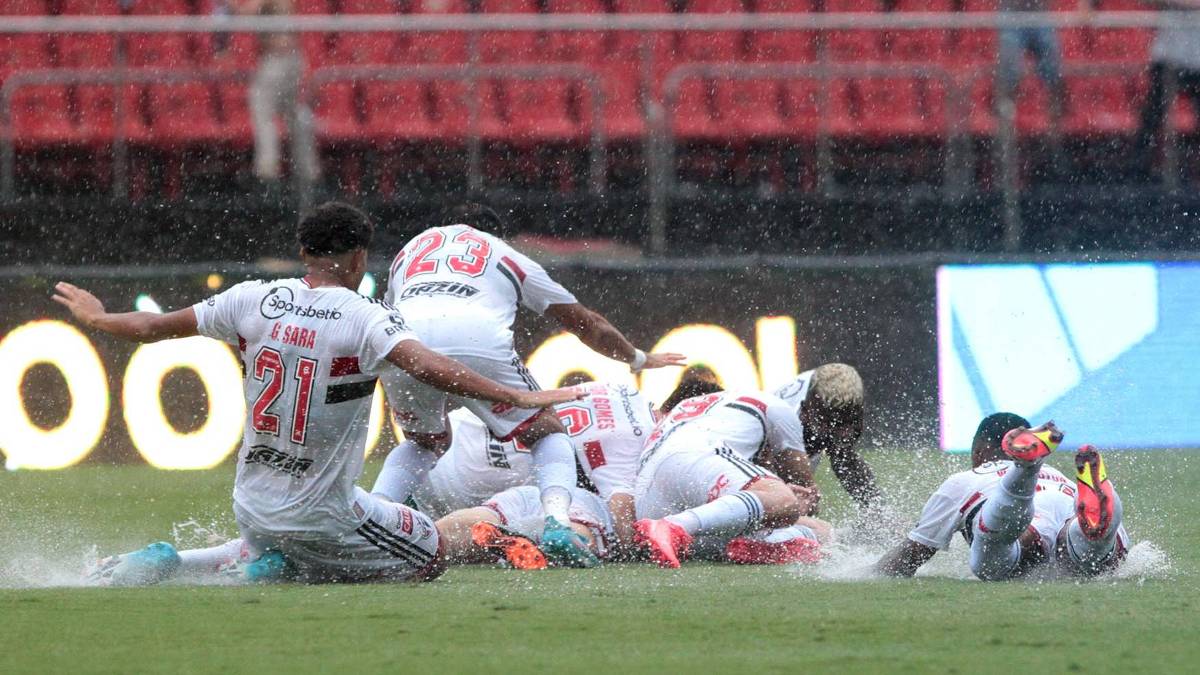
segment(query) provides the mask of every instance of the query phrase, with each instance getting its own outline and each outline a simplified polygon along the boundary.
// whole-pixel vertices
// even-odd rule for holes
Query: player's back
[[[196,306],[200,333],[238,345],[244,365],[247,420],[233,495],[241,517],[249,518],[259,530],[315,536],[337,534],[356,527],[360,518],[352,509],[354,482],[361,472],[369,412],[378,372],[388,366],[385,357],[394,345],[410,337],[398,312],[342,287],[312,287],[302,278],[240,284]]]
[[[422,511],[438,517],[454,510],[478,506],[492,496],[512,487],[530,484],[535,480],[530,451],[515,441],[502,441],[493,436],[482,420],[465,408],[459,408],[448,414],[451,431],[451,445],[414,493],[415,498]]]
[[[575,447],[579,464],[602,498],[607,501],[616,492],[632,494],[640,456],[646,441],[655,426],[653,408],[637,389],[629,385],[593,383],[587,386],[589,395],[581,400],[557,406],[556,411]]]
[[[412,329],[427,346],[444,354],[499,358],[513,352],[512,326],[519,305],[524,305],[541,314],[550,304],[575,303],[575,298],[548,277],[544,269],[499,238],[466,225],[451,225],[428,229],[407,243],[391,264],[386,298],[402,310]]]
[[[750,390],[744,391],[727,391],[700,396],[682,401],[661,421],[648,441],[643,457],[644,464],[647,455],[657,452],[672,436],[685,435],[690,439],[705,437],[716,439],[746,459],[751,459],[766,446],[796,450],[803,449],[802,431],[797,417],[786,403],[771,394]]]

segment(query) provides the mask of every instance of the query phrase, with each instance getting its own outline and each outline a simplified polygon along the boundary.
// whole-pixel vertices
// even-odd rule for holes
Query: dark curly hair
[[[297,227],[297,241],[305,253],[319,257],[334,256],[369,247],[374,233],[374,225],[366,214],[358,208],[345,203],[333,201],[321,204],[302,216]]]

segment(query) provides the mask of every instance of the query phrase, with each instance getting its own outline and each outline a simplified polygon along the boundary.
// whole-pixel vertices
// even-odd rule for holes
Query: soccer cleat
[[[1111,483],[1107,479],[1106,467],[1100,454],[1092,445],[1084,445],[1078,451],[1075,457],[1077,476],[1075,507],[1080,529],[1087,538],[1094,540],[1102,539],[1107,533],[1112,522],[1114,513],[1113,509],[1114,497]]]
[[[586,539],[567,526],[560,523],[552,516],[546,516],[540,548],[551,565],[561,567],[590,568],[599,566],[602,562],[591,550]]]
[[[635,543],[648,547],[651,554],[651,559],[661,567],[668,568],[680,568],[679,556],[686,555],[694,538],[680,526],[665,519],[652,520],[645,519],[635,522]]]
[[[256,560],[246,563],[237,562],[236,567],[237,576],[243,581],[250,583],[269,583],[281,581],[286,573],[287,565],[286,559],[280,551],[270,550],[265,552]]]
[[[479,522],[472,526],[471,531],[472,540],[475,545],[504,559],[515,569],[526,570],[545,569],[548,564],[545,556],[530,539],[499,525],[488,522]]]
[[[799,563],[815,564],[819,562],[821,545],[818,541],[804,537],[797,537],[779,542],[771,542],[739,536],[728,543],[725,551],[727,559],[734,564],[759,565],[777,565]]]
[[[113,586],[140,586],[156,584],[174,575],[181,563],[179,555],[171,544],[164,542],[157,542],[137,551],[105,558],[97,562],[96,566],[86,574],[87,580],[98,585]]]
[[[1053,421],[1049,421],[1033,429],[1018,427],[1007,432],[1003,438],[1001,445],[1004,452],[1015,461],[1027,463],[1038,462],[1053,452],[1063,440],[1064,435],[1055,425]]]

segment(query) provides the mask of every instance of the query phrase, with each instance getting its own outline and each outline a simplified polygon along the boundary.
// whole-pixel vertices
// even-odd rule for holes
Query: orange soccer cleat
[[[1084,445],[1078,451],[1075,458],[1077,477],[1075,507],[1081,531],[1088,539],[1097,540],[1106,536],[1114,515],[1114,499],[1112,485],[1108,480],[1105,465],[1099,452],[1092,445]]]
[[[476,546],[489,551],[506,560],[514,569],[531,570],[546,569],[548,560],[532,540],[497,524],[486,522],[479,522],[471,527],[472,540]]]
[[[1064,435],[1055,425],[1053,421],[1049,421],[1034,429],[1019,427],[1008,431],[1003,438],[1001,445],[1002,449],[1008,456],[1017,461],[1031,463],[1039,461],[1053,452],[1063,440]]]
[[[694,538],[680,526],[665,519],[652,520],[645,519],[635,522],[635,543],[646,546],[650,549],[652,560],[661,567],[668,568],[680,568],[679,558],[681,554],[686,555]]]
[[[777,565],[797,563],[815,564],[819,561],[821,544],[816,540],[804,537],[797,537],[779,542],[770,542],[744,537],[739,537],[730,541],[726,547],[726,556],[730,562],[737,564],[758,565]]]

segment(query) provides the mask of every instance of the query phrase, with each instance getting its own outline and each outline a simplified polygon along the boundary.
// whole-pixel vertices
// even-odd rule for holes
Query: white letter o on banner
[[[126,425],[135,448],[153,466],[164,469],[206,469],[216,466],[240,445],[245,417],[245,400],[240,366],[229,347],[217,341],[202,337],[191,337],[143,345],[134,352],[127,367],[123,384],[123,411]],[[208,403],[207,417],[200,429],[190,433],[178,433],[164,414],[160,393],[163,379],[172,369],[186,368],[195,372],[205,386]]]
[[[10,332],[0,343],[0,421],[0,449],[5,455],[7,468],[58,469],[73,465],[88,455],[98,443],[104,431],[109,411],[109,394],[104,367],[93,345],[77,328],[60,321],[45,320],[26,323]],[[58,369],[66,382],[71,399],[67,418],[53,430],[42,429],[29,419],[20,392],[21,383],[26,371],[40,363],[46,363]]]

